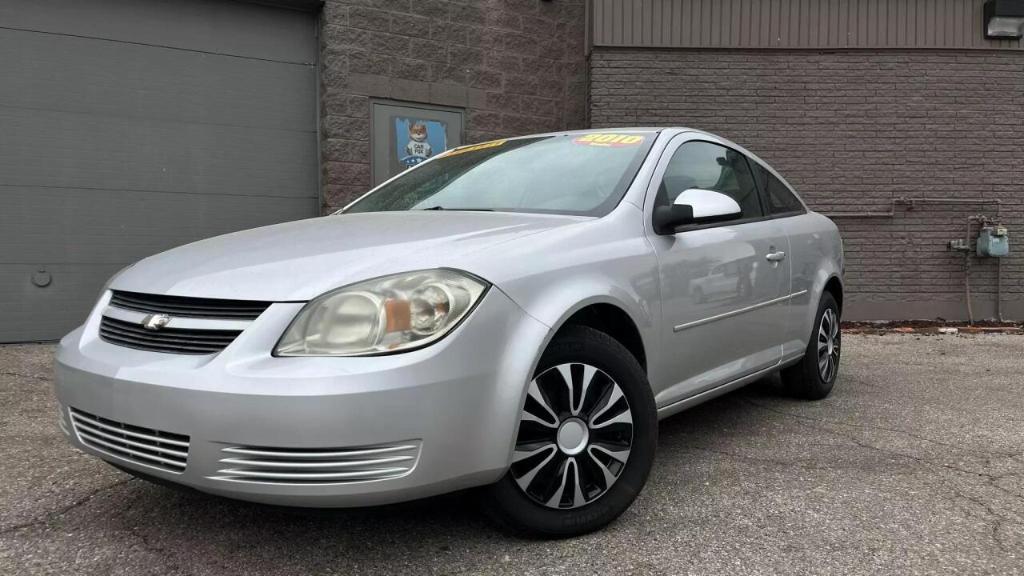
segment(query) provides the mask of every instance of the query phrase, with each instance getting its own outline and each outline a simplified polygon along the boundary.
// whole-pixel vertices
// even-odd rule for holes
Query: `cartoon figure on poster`
[[[439,121],[397,117],[395,121],[397,152],[400,164],[408,168],[414,166],[447,149],[446,127],[445,123]]]

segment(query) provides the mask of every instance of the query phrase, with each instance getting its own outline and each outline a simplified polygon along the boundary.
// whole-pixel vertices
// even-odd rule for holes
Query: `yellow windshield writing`
[[[644,140],[644,136],[633,134],[607,133],[591,133],[578,137],[572,141],[576,144],[581,145],[608,147],[612,147],[635,146],[641,144]]]
[[[501,146],[505,144],[506,140],[495,140],[482,143],[455,148],[445,153],[444,156],[450,156],[487,149]]]

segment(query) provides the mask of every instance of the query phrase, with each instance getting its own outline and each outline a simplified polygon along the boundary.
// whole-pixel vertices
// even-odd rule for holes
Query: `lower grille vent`
[[[101,452],[121,459],[175,473],[182,473],[186,466],[189,448],[189,436],[177,434],[121,423],[71,408],[70,412],[72,425],[77,436],[84,445]]]
[[[392,479],[406,475],[416,466],[420,451],[420,440],[392,444],[342,448],[307,449],[259,447],[230,447],[222,449],[221,468],[213,479],[238,482],[311,485],[348,483]]]

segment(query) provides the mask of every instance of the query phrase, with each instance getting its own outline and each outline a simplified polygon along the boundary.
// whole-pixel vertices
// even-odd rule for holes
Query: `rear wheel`
[[[657,416],[651,389],[637,360],[619,343],[604,333],[589,328],[575,326],[565,329],[547,348],[529,386],[521,415],[511,466],[502,480],[487,489],[488,510],[501,523],[517,532],[546,537],[561,537],[587,533],[608,524],[628,508],[645,483],[653,461],[657,436]]]
[[[841,353],[841,336],[839,306],[830,292],[823,292],[816,316],[813,330],[804,356],[799,363],[782,371],[782,378],[787,390],[795,396],[812,400],[823,399],[831,393],[837,378]]]

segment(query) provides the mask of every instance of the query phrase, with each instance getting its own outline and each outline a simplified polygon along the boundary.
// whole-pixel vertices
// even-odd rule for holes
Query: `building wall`
[[[985,0],[593,0],[593,21],[592,42],[595,46],[705,48],[797,48],[801,49],[884,48],[992,49],[1021,50],[1024,46],[1020,39],[989,40],[982,36]]]
[[[591,119],[593,126],[682,125],[716,132],[752,150],[784,174],[814,210],[834,214],[844,236],[847,261],[848,318],[964,318],[964,257],[945,248],[948,240],[964,237],[967,215],[1001,216],[1011,233],[1011,257],[1003,260],[1002,283],[1005,317],[1024,319],[1024,262],[1019,241],[1024,229],[1024,53],[1005,51],[874,50],[870,51],[632,49],[597,47],[591,56]],[[971,273],[975,317],[993,317],[997,269],[993,259],[974,259]],[[917,204],[912,208],[892,202],[904,198],[972,199],[972,204]],[[864,217],[841,216],[865,211]]]
[[[586,123],[587,71],[585,52],[585,0],[327,0],[321,18],[321,113],[323,211],[335,210],[370,188],[370,102],[373,97],[464,108],[465,141],[470,143],[504,136],[583,127]]]

